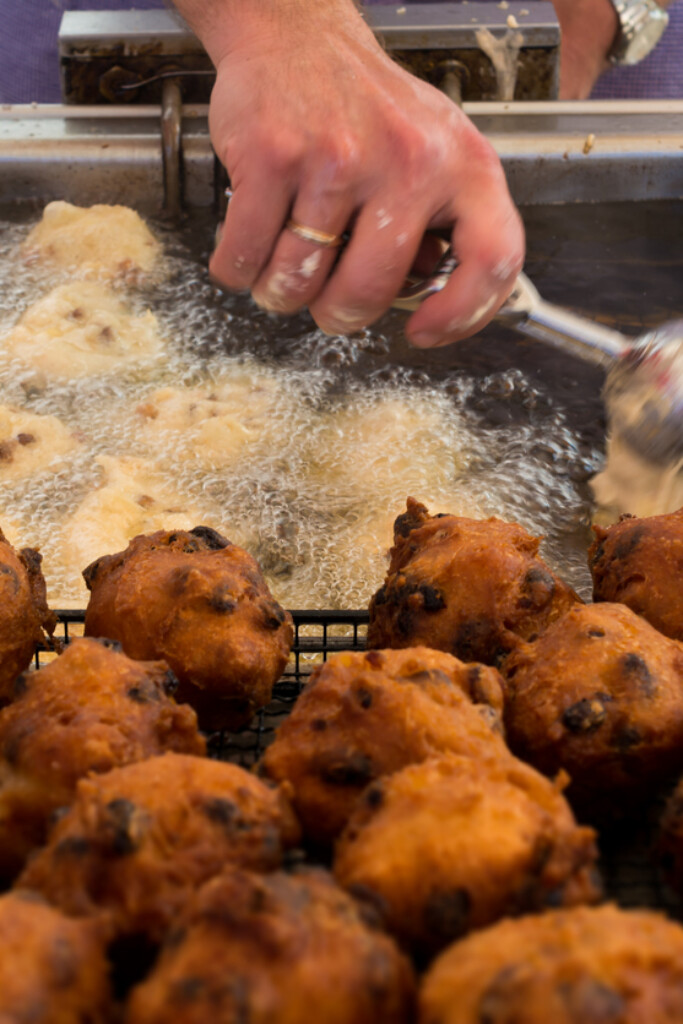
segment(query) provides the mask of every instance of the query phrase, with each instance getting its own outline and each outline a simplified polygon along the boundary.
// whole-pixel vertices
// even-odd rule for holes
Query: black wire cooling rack
[[[274,737],[277,727],[289,713],[315,667],[328,659],[329,655],[343,651],[361,651],[366,648],[368,611],[315,611],[292,611],[295,634],[291,655],[281,678],[275,685],[271,702],[257,714],[248,727],[237,733],[219,732],[208,737],[209,755],[249,768],[253,767]],[[662,882],[652,854],[652,847],[660,807],[654,807],[649,821],[629,822],[615,831],[598,831],[601,854],[601,873],[607,897],[626,907],[647,907],[665,910],[672,917],[683,919],[678,900]],[[59,622],[53,638],[66,644],[75,637],[83,634],[84,612],[80,610],[57,611]],[[49,647],[42,646],[36,652],[35,663],[38,668],[55,654]]]

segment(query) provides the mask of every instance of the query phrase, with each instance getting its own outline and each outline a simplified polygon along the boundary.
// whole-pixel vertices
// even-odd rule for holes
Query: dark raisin
[[[356,691],[356,696],[359,703],[363,709],[368,709],[372,706],[373,700],[372,693],[366,689],[362,688]]]
[[[363,800],[367,806],[373,809],[377,809],[382,806],[384,799],[384,790],[379,786],[370,786],[365,792]]]
[[[375,771],[371,760],[364,754],[360,752],[353,752],[345,755],[329,755],[327,761],[320,766],[320,776],[326,782],[333,785],[350,786],[363,786],[372,781],[375,776]]]
[[[206,548],[213,550],[220,550],[231,546],[231,542],[211,527],[205,526],[197,526],[190,531],[194,536],[204,541]]]
[[[266,629],[272,630],[276,630],[280,628],[286,620],[286,615],[283,609],[275,602],[268,602],[262,606],[263,619],[263,623]]]
[[[444,672],[438,669],[431,669],[427,670],[423,669],[399,677],[399,681],[409,681],[417,684],[438,683],[450,686],[452,682],[451,678]]]
[[[139,848],[139,840],[134,836],[132,828],[133,822],[138,814],[136,806],[132,801],[124,798],[118,798],[109,802],[105,807],[106,816],[105,820],[108,832],[109,844],[112,853],[117,856],[125,856],[133,853]]]
[[[27,446],[36,442],[35,436],[29,433],[17,433],[17,439],[18,443],[22,446]]]
[[[617,747],[620,751],[625,752],[636,746],[640,743],[642,738],[638,730],[631,726],[626,725],[614,733],[611,741],[612,745]]]
[[[492,657],[492,651],[497,640],[497,630],[495,625],[489,618],[479,620],[466,620],[459,625],[454,638],[454,653],[462,660],[468,662],[477,661],[489,663]]]
[[[208,603],[210,608],[214,611],[220,614],[229,614],[235,611],[237,607],[237,603],[230,593],[223,587],[218,587],[208,596]]]
[[[310,728],[314,731],[319,731],[321,732],[326,730],[328,724],[326,720],[320,718],[316,718],[311,721]]]
[[[624,531],[622,535],[616,540],[613,550],[613,558],[620,561],[626,559],[638,547],[642,540],[647,535],[645,530],[640,524]]]
[[[589,629],[587,635],[592,638],[604,638],[606,634],[604,630],[597,628],[592,628],[594,629]]]
[[[439,940],[439,945],[442,940],[455,939],[465,934],[468,929],[471,905],[472,901],[469,892],[465,889],[461,887],[448,891],[433,890],[424,906],[424,922],[429,932],[434,934]]]
[[[477,1007],[477,1024],[496,1024],[506,1016],[510,1002],[510,997],[515,978],[520,969],[520,965],[512,964],[506,966],[496,973],[482,994]]]
[[[12,593],[16,594],[20,588],[20,584],[18,576],[15,570],[10,566],[0,563],[0,574],[5,577],[7,582],[9,583],[12,589]]]
[[[419,586],[419,592],[422,594],[424,610],[430,613],[434,613],[441,610],[446,606],[446,602],[442,594],[438,589],[426,584]]]
[[[606,717],[606,710],[603,702],[595,695],[592,699],[585,698],[566,709],[561,716],[561,723],[571,732],[577,734],[589,734],[601,727]]]
[[[572,982],[567,981],[560,984],[559,993],[569,1012],[572,1020],[589,1024],[617,1024],[623,1020],[626,1007],[624,997],[613,989],[606,986],[602,981],[589,977],[582,977]]]
[[[382,668],[385,662],[384,655],[379,651],[370,650],[365,655],[365,661],[372,667],[378,669]]]
[[[635,653],[627,653],[622,657],[621,662],[622,669],[629,681],[634,681],[645,696],[651,697],[657,692],[657,687],[655,682],[644,659]]]
[[[416,511],[408,511],[398,516],[394,522],[394,533],[395,537],[406,537],[414,530],[424,525],[428,518],[425,514],[427,510],[422,506],[418,505]]]
[[[528,570],[521,584],[521,596],[518,602],[519,607],[540,609],[546,606],[551,600],[555,591],[555,582],[551,574],[546,569],[535,567]]]
[[[117,653],[123,653],[123,648],[121,642],[115,639],[104,637],[92,637],[97,643],[110,650]]]
[[[165,673],[161,684],[163,691],[166,695],[171,696],[175,693],[179,685],[179,681],[174,672],[169,667]]]
[[[137,703],[144,704],[160,701],[160,694],[153,684],[146,682],[139,685],[129,688],[127,694],[130,699]]]
[[[12,463],[14,459],[14,450],[15,446],[12,441],[2,441],[0,444],[0,462],[8,463]]]
[[[13,685],[13,692],[16,699],[22,696],[26,693],[28,686],[28,679],[26,673],[20,673],[15,679]]]
[[[233,826],[239,816],[239,811],[237,805],[233,802],[224,798],[216,797],[208,800],[203,804],[203,810],[207,817],[213,822],[222,826]]]
[[[80,858],[89,855],[91,848],[91,842],[85,836],[68,836],[55,845],[54,851],[55,857],[75,857]]]

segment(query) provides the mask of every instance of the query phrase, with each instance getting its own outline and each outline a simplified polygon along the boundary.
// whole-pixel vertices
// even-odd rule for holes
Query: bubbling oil
[[[65,549],[65,539],[89,494],[105,485],[115,490],[106,467],[132,460],[149,468],[149,488],[163,494],[162,508],[184,509],[246,548],[258,559],[274,595],[289,608],[362,608],[384,578],[394,518],[404,510],[408,494],[425,503],[431,511],[514,520],[547,539],[542,553],[569,583],[585,595],[588,585],[585,561],[589,518],[584,481],[597,468],[600,453],[584,451],[559,408],[514,425],[485,424],[472,405],[473,394],[532,406],[544,396],[519,370],[504,370],[477,382],[462,372],[450,386],[391,364],[392,341],[379,330],[366,330],[351,338],[328,338],[308,324],[297,334],[289,321],[275,321],[243,300],[218,296],[207,275],[205,258],[184,232],[155,227],[166,248],[167,274],[159,281],[119,287],[135,312],[154,311],[163,341],[162,357],[111,373],[71,380],[50,380],[3,350],[2,339],[24,310],[59,282],[59,275],[18,259],[19,246],[36,220],[35,215],[0,222],[0,402],[59,417],[80,441],[57,467],[11,484],[0,476],[1,514],[20,544],[40,547],[52,606],[83,607],[87,597],[79,570]],[[162,388],[199,389],[210,404],[212,391],[243,396],[246,418],[228,404],[228,414],[247,426],[237,451],[219,449],[208,459],[192,435],[167,424],[157,432],[140,412]],[[368,377],[348,374],[370,354],[386,363]],[[267,355],[267,336],[287,335],[287,350]],[[137,495],[134,483],[115,500],[155,501],[154,492]],[[264,390],[275,399],[262,405]],[[108,552],[92,549],[92,558]]]

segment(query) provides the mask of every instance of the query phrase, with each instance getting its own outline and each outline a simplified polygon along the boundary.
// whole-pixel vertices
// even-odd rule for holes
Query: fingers
[[[284,221],[270,259],[252,287],[253,297],[258,304],[271,311],[281,313],[292,313],[311,303],[321,290],[339,255],[339,247],[328,247],[302,238],[287,228]],[[291,219],[304,226],[340,238],[353,216],[352,196],[342,193],[325,197],[303,192],[295,201]]]
[[[420,244],[423,232],[423,218],[412,210],[413,221],[408,221],[399,203],[395,203],[385,197],[382,206],[375,202],[367,204],[359,215],[350,240],[334,272],[310,306],[310,311],[316,322],[328,334],[345,334],[357,330],[374,321],[388,309],[409,273]]]
[[[496,187],[492,190],[481,187],[459,205],[460,212],[452,234],[452,246],[460,261],[445,289],[428,299],[410,319],[406,327],[409,340],[417,347],[432,347],[447,344],[470,336],[483,328],[493,317],[510,293],[524,260],[524,233],[521,220],[506,191]]]
[[[286,221],[294,198],[294,189],[286,179],[278,180],[254,167],[241,185],[234,189],[228,208],[218,244],[211,258],[209,268],[212,275],[226,288],[237,291],[252,289],[269,260]]]

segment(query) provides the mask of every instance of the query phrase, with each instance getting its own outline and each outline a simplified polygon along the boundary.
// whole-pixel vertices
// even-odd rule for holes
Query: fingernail
[[[411,335],[410,335],[408,339],[413,346],[421,348],[429,348],[434,347],[442,340],[441,336],[423,332],[421,332]]]

